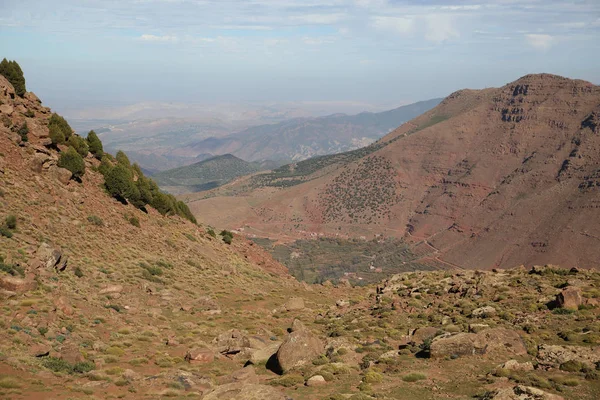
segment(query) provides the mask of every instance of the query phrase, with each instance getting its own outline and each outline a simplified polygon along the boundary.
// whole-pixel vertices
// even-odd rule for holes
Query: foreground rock
[[[569,361],[574,361],[582,363],[592,369],[600,362],[600,347],[567,346],[553,345],[539,345],[537,357],[539,366],[549,368],[558,368],[560,365]]]
[[[213,391],[206,395],[203,400],[281,400],[285,400],[288,398],[278,390],[273,387],[264,385],[247,383],[241,383],[237,382],[224,385],[218,387]]]
[[[311,362],[317,357],[322,354],[324,350],[324,346],[323,342],[305,327],[303,323],[296,319],[292,325],[291,332],[281,346],[277,352],[276,357],[278,365],[282,372],[286,372],[292,369],[300,367]]]
[[[561,308],[572,310],[577,310],[582,303],[582,297],[579,289],[574,287],[566,287],[562,292],[557,295],[556,300],[557,305]]]
[[[434,338],[430,347],[430,357],[435,358],[453,357],[491,354],[489,353],[498,354],[523,355],[527,353],[526,349],[522,340],[518,333],[509,329],[497,328],[484,330],[479,333],[469,333],[447,334]]]
[[[483,398],[486,400],[563,400],[565,399],[561,396],[545,392],[536,388],[519,385],[512,388],[499,390]]]

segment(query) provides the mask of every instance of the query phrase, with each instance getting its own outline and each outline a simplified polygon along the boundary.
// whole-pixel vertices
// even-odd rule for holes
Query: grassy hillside
[[[240,176],[251,174],[259,171],[263,169],[261,163],[251,163],[240,159],[230,154],[218,156],[190,165],[156,173],[154,177],[157,183],[163,188],[168,191],[177,193],[188,192],[198,192],[212,189],[222,185]]]

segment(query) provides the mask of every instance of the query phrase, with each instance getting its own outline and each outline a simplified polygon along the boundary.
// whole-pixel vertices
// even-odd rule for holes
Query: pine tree
[[[25,80],[22,69],[16,61],[8,61],[5,57],[0,63],[0,75],[2,75],[14,86],[15,92],[18,96],[23,97],[26,92]]]
[[[85,163],[83,159],[79,153],[74,148],[70,146],[66,152],[61,153],[57,164],[59,167],[67,169],[72,172],[74,178],[79,179],[84,175],[85,171]]]
[[[92,130],[88,133],[87,139],[89,150],[97,159],[101,160],[104,153],[103,151],[103,147],[102,143],[96,133]]]

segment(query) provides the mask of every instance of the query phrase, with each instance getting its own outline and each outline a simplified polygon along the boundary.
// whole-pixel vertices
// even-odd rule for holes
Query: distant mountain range
[[[179,156],[195,157],[200,154],[232,154],[247,161],[276,160],[300,161],[315,156],[349,151],[368,145],[407,121],[435,107],[442,99],[433,99],[404,106],[391,110],[378,113],[365,112],[355,115],[337,114],[313,118],[296,118],[278,123],[251,127],[240,132],[223,137],[211,137],[188,145],[173,152]]]
[[[274,237],[312,237],[318,234],[373,238],[378,235],[393,236],[412,244],[411,252],[422,255],[419,262],[442,268],[461,266],[469,268],[509,267],[514,265],[554,263],[565,266],[596,267],[600,258],[600,87],[588,82],[546,74],[526,76],[502,87],[479,90],[461,90],[450,95],[435,108],[410,121],[370,146],[341,154],[313,158],[249,177],[210,192],[186,196],[192,210],[203,222],[234,229],[243,228],[246,233]]]
[[[272,162],[248,162],[240,159],[230,154],[218,156],[189,165],[165,171],[154,173],[153,177],[162,189],[174,194],[182,194],[203,191],[215,188],[229,182],[237,177],[252,174],[259,171],[268,170],[280,166],[280,163]]]

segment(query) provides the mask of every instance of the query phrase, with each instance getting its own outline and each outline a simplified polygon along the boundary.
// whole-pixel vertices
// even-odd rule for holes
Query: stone
[[[254,367],[251,364],[231,374],[228,378],[233,382],[241,382],[255,384],[259,384],[259,379]]]
[[[51,247],[48,243],[42,242],[38,248],[34,256],[29,262],[29,266],[35,269],[43,268],[48,269],[55,267],[60,261],[62,256],[62,252],[57,248]]]
[[[0,276],[0,288],[4,289],[10,292],[14,292],[18,294],[33,290],[37,287],[36,281],[32,280],[19,278],[11,276]]]
[[[292,325],[291,332],[282,344],[276,354],[277,363],[282,372],[286,372],[292,369],[300,367],[309,363],[322,354],[324,350],[324,345],[320,339],[306,328],[300,320],[296,319]]]
[[[469,324],[468,328],[470,333],[478,333],[490,327],[488,324]]]
[[[413,331],[411,335],[411,343],[418,345],[422,344],[425,340],[432,339],[435,337],[439,330],[438,328],[432,327],[422,327],[424,328],[419,328]]]
[[[139,380],[140,377],[139,374],[134,371],[130,369],[126,369],[122,374],[123,379],[127,380],[129,382]]]
[[[538,346],[538,351],[537,358],[539,366],[546,368],[558,368],[562,364],[568,361],[576,361],[584,364],[593,369],[600,360],[600,346],[589,347],[579,346],[571,346],[549,345],[543,344]]]
[[[250,348],[250,341],[247,332],[243,332],[237,329],[233,329],[228,331],[221,334],[213,340],[213,344],[214,344],[218,352],[222,354],[236,354],[241,352],[245,348]]]
[[[189,362],[193,362],[206,363],[214,361],[215,356],[212,350],[205,348],[194,348],[196,349],[191,349],[186,352],[184,359]]]
[[[474,318],[487,318],[495,316],[497,312],[495,308],[490,306],[486,306],[484,307],[478,308],[472,311],[471,316]]]
[[[288,398],[277,389],[271,386],[236,382],[216,387],[216,389],[206,395],[203,400],[281,400],[285,400]]]
[[[565,399],[561,396],[545,392],[539,389],[532,387],[517,385],[512,388],[502,389],[496,391],[491,397],[486,397],[490,400],[563,400]]]
[[[567,309],[572,310],[577,310],[582,303],[582,298],[581,293],[579,288],[573,287],[567,287],[560,292],[556,297],[556,302],[558,307]]]
[[[63,184],[66,185],[69,183],[73,175],[69,170],[57,166],[54,166],[50,167],[49,172],[53,177]]]
[[[276,354],[278,350],[282,343],[282,342],[277,341],[272,343],[261,349],[253,349],[250,354],[249,360],[252,364],[257,365],[262,363],[266,363],[272,356]]]
[[[517,332],[507,329],[501,328],[485,329],[478,334],[470,333],[446,334],[433,339],[430,348],[430,354],[432,358],[438,358],[489,354],[490,353],[498,354],[525,355],[527,352],[522,339]]]
[[[305,308],[304,299],[302,298],[297,297],[295,298],[291,298],[284,304],[283,308],[287,311],[294,311],[301,310]]]
[[[73,344],[69,344],[64,346],[60,351],[60,358],[72,364],[83,362],[84,358],[77,346]]]
[[[66,297],[62,296],[58,297],[54,301],[55,310],[58,310],[62,312],[66,315],[69,316],[73,315],[74,311],[73,307],[70,304]]]
[[[513,371],[530,371],[534,370],[534,365],[530,362],[526,362],[520,363],[516,360],[512,359],[501,365],[501,368]]]
[[[99,294],[111,294],[118,293],[122,292],[123,288],[123,286],[121,285],[110,285],[99,291]]]
[[[28,351],[31,356],[36,357],[42,357],[47,356],[51,353],[49,352],[53,349],[48,345],[44,344],[38,344],[31,346]]]
[[[314,376],[313,376],[306,381],[306,386],[312,387],[314,386],[318,386],[326,384],[326,381],[324,377],[320,375],[316,375]]]

